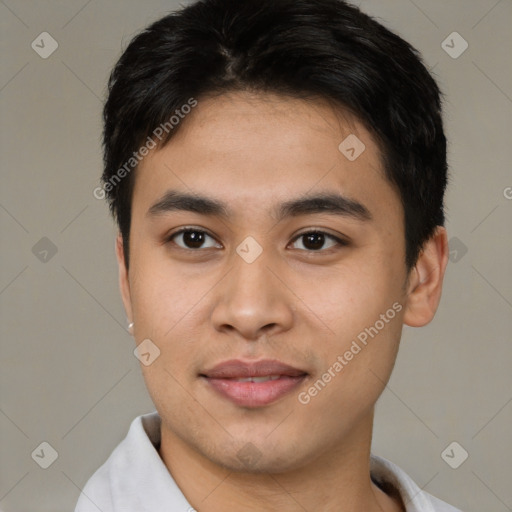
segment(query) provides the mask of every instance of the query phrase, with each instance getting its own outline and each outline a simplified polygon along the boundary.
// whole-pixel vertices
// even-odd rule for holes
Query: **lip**
[[[289,393],[303,382],[307,375],[305,371],[275,360],[264,360],[247,362],[239,360],[230,360],[221,363],[199,375],[211,386],[214,391],[237,405],[251,408],[262,407],[274,402]],[[249,381],[241,382],[236,379],[262,378],[271,376],[278,377],[274,380],[268,380],[261,382],[253,382]]]

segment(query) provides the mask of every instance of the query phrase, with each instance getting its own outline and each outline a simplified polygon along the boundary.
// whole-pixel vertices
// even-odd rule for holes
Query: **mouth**
[[[304,381],[308,373],[302,370],[275,360],[263,360],[255,362],[246,362],[238,360],[232,360],[221,363],[199,375],[208,385],[212,391],[239,406],[253,408],[266,406],[289,394]]]

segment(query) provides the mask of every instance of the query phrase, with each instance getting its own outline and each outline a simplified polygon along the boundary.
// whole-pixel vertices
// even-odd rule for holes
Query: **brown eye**
[[[193,250],[205,248],[211,248],[216,246],[213,238],[204,231],[202,230],[190,228],[184,228],[170,236],[168,240],[171,241],[180,247],[184,249],[189,249]],[[204,245],[209,238],[214,241],[213,245]],[[181,243],[177,242],[178,239]]]
[[[348,244],[346,242],[334,236],[324,232],[320,231],[312,231],[300,234],[295,240],[298,241],[302,240],[303,247],[298,249],[310,251],[319,251],[332,248],[338,245],[343,246]],[[329,239],[333,242],[325,248],[325,244]]]

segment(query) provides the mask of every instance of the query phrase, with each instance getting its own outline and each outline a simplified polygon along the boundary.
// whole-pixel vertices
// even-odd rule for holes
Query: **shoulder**
[[[406,512],[462,512],[461,510],[454,507],[433,496],[420,488],[400,467],[388,460],[372,454],[371,457],[371,474],[372,478],[377,484],[381,483],[385,486],[392,486],[399,494],[406,507]]]
[[[435,512],[462,512],[460,509],[456,508],[445,502],[427,493],[426,493],[428,496]]]
[[[119,494],[129,497],[133,492],[130,483],[137,472],[137,464],[132,464],[138,459],[142,453],[150,448],[152,442],[151,435],[157,435],[159,427],[159,417],[154,413],[136,417],[132,422],[127,435],[117,446],[102,466],[90,477],[82,491],[76,505],[75,512],[97,512],[98,508],[103,512],[111,512],[117,509],[118,498],[114,496]],[[135,496],[131,496],[132,501]]]
[[[110,489],[109,475],[110,457],[90,478],[81,492],[75,508],[75,512],[97,512],[98,508],[103,512],[110,512],[114,511]]]

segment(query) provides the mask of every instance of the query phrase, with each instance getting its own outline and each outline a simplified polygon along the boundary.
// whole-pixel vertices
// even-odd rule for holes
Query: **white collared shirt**
[[[106,462],[89,479],[79,498],[74,512],[194,512],[194,508],[190,505],[161,459],[156,448],[160,441],[160,418],[157,412],[137,417],[133,420],[126,438],[116,447]],[[398,490],[406,507],[406,512],[462,512],[421,490],[410,477],[397,466],[386,459],[371,455],[371,475],[373,480],[389,483]]]

